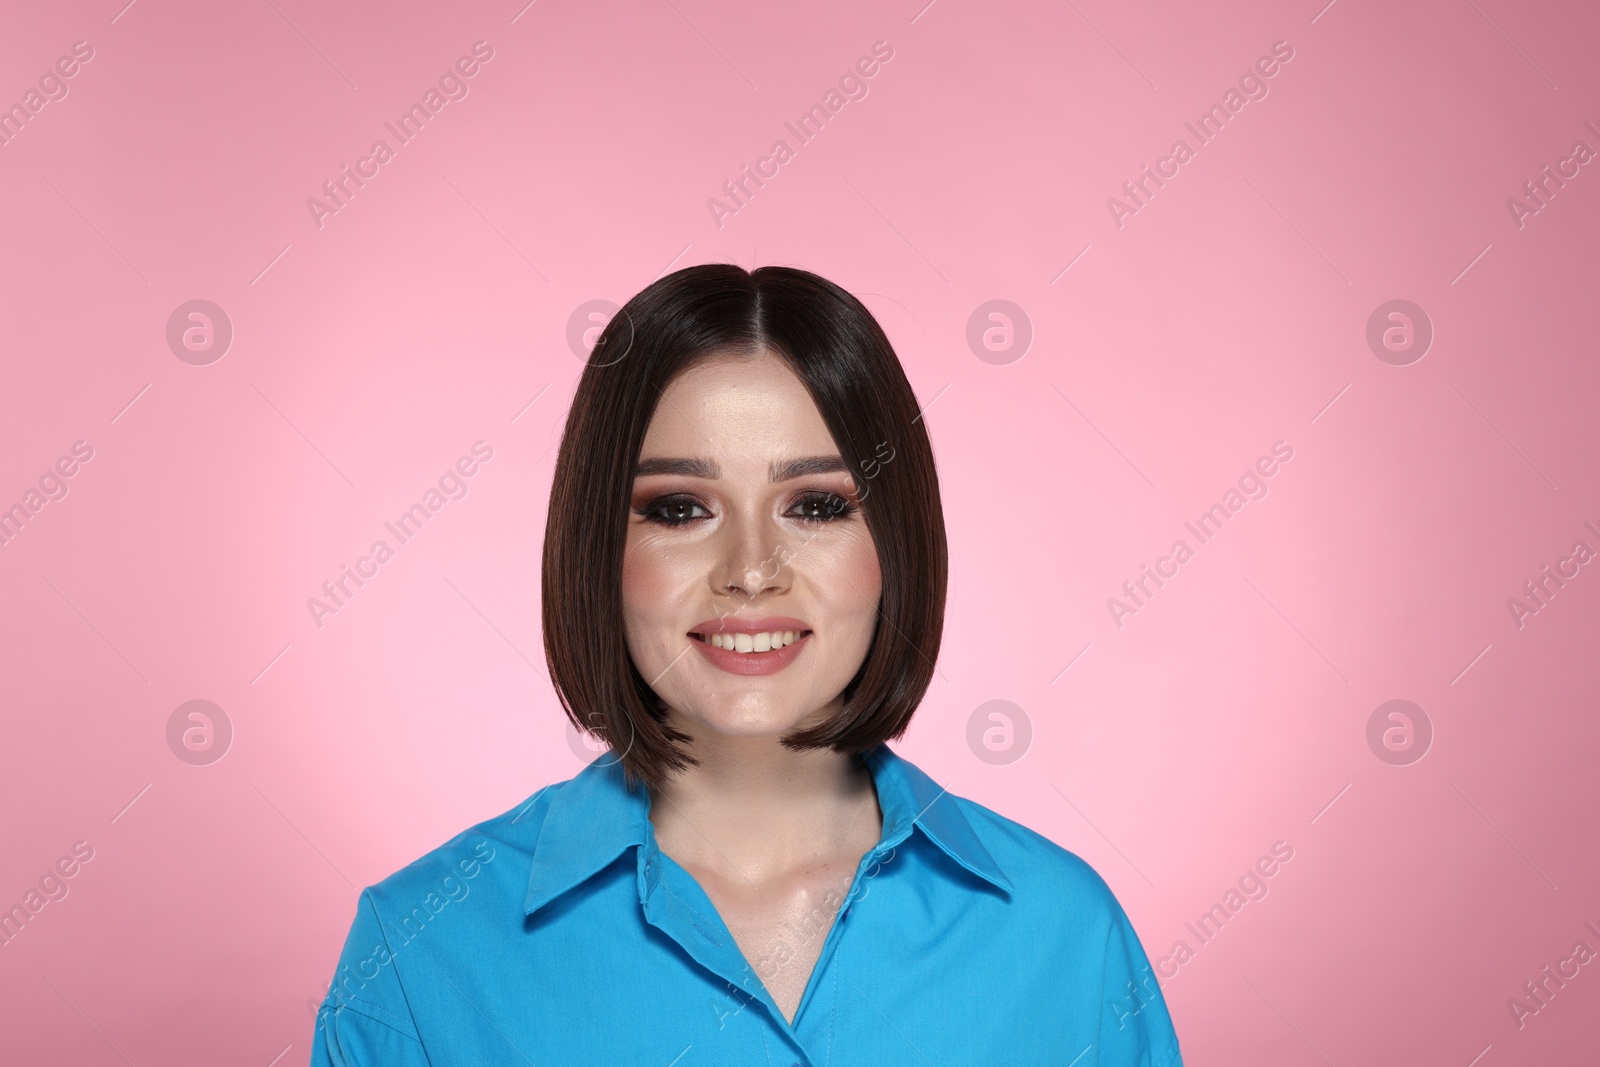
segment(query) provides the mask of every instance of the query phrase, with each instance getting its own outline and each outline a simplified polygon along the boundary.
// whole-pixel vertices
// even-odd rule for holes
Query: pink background
[[[921,400],[938,456],[952,551],[951,598],[940,672],[900,750],[948,787],[1043,832],[1095,865],[1125,904],[1154,962],[1189,941],[1188,963],[1158,963],[1188,1064],[1553,1064],[1594,1054],[1600,966],[1590,962],[1520,1028],[1506,1003],[1600,924],[1595,771],[1600,568],[1589,563],[1519,628],[1506,601],[1600,526],[1593,318],[1600,175],[1589,163],[1520,227],[1506,202],[1600,126],[1599,14],[1581,4],[1236,2],[1204,9],[1107,3],[722,3],[218,4],[110,1],[18,8],[0,39],[0,104],[17,101],[80,39],[94,55],[0,152],[5,324],[0,419],[0,507],[18,503],[78,440],[94,454],[0,551],[4,638],[0,907],[18,903],[78,840],[94,855],[0,953],[5,1062],[301,1064],[360,888],[582,765],[542,667],[538,565],[553,451],[581,363],[566,341],[572,314],[589,300],[621,302],[670,268],[712,261],[805,266],[860,294],[888,331]],[[479,439],[494,457],[320,629],[305,605]],[[1106,603],[1166,549],[1279,440],[1294,457],[1121,628]],[[1368,317],[1394,298],[1420,305],[1436,333],[1423,358],[1394,366],[1367,345]],[[168,719],[191,699],[217,704],[234,730],[224,759],[196,766],[168,747]],[[169,317],[193,298],[219,304],[235,331],[227,352],[181,361],[165,339]],[[494,55],[408,145],[384,130],[481,39]],[[1294,55],[1207,145],[1184,129],[1281,40]],[[785,130],[879,40],[894,54],[809,144]],[[1294,856],[1203,946],[1186,929],[1280,840]],[[999,298],[1023,309],[1032,341],[981,360],[966,339],[973,312]],[[1421,707],[1434,736],[1384,761],[1366,733],[1375,708],[1397,698]],[[319,229],[306,202],[382,137],[396,154]],[[1106,202],[1182,137],[1196,154],[1119,228]],[[706,203],[781,138],[794,156],[719,227]],[[978,707],[1013,701],[1032,733],[999,755],[968,741]]]

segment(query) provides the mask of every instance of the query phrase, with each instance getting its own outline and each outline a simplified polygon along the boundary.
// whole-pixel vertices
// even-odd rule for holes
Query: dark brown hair
[[[680,269],[647,286],[612,316],[594,346],[570,407],[555,466],[542,561],[542,621],[546,657],[559,699],[574,726],[598,735],[622,762],[629,788],[640,780],[657,789],[671,774],[699,762],[676,743],[689,739],[664,723],[659,699],[631,661],[623,627],[621,576],[631,491],[643,441],[662,392],[675,377],[713,354],[771,351],[783,359],[808,390],[861,492],[869,496],[862,510],[875,544],[883,579],[876,630],[862,666],[845,688],[843,710],[829,722],[782,738],[789,749],[831,748],[840,753],[863,753],[903,733],[929,685],[940,645],[947,585],[947,545],[933,452],[913,391],[884,332],[867,308],[850,293],[813,272],[771,265],[749,272],[734,264],[707,264]]]

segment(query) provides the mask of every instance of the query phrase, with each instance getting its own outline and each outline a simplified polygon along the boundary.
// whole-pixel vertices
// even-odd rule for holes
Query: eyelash
[[[803,495],[796,505],[819,504],[828,510],[821,516],[801,516],[799,521],[815,523],[831,523],[848,518],[858,512],[858,507],[834,493],[822,492],[811,492]],[[678,506],[700,507],[704,511],[704,506],[689,496],[678,494],[658,499],[641,509],[635,509],[635,513],[643,517],[649,522],[668,527],[680,527],[702,520],[698,518],[671,520],[659,517],[658,513],[663,509]]]

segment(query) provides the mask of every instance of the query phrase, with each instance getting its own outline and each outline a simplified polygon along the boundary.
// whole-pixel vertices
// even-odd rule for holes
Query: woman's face
[[[695,738],[708,734],[774,738],[826,720],[842,706],[842,690],[862,664],[873,637],[881,583],[878,559],[850,473],[807,390],[780,357],[766,351],[757,356],[719,355],[681,374],[664,390],[644,439],[632,491],[622,577],[626,641],[635,666],[668,707],[670,724]]]

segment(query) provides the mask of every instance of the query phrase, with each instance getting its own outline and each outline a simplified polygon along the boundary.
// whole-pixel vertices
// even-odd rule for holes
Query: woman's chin
[[[760,708],[712,709],[700,708],[692,719],[678,719],[682,730],[697,738],[704,736],[725,739],[751,740],[768,738],[774,742],[799,728],[808,717],[803,712],[788,708],[778,709]]]

